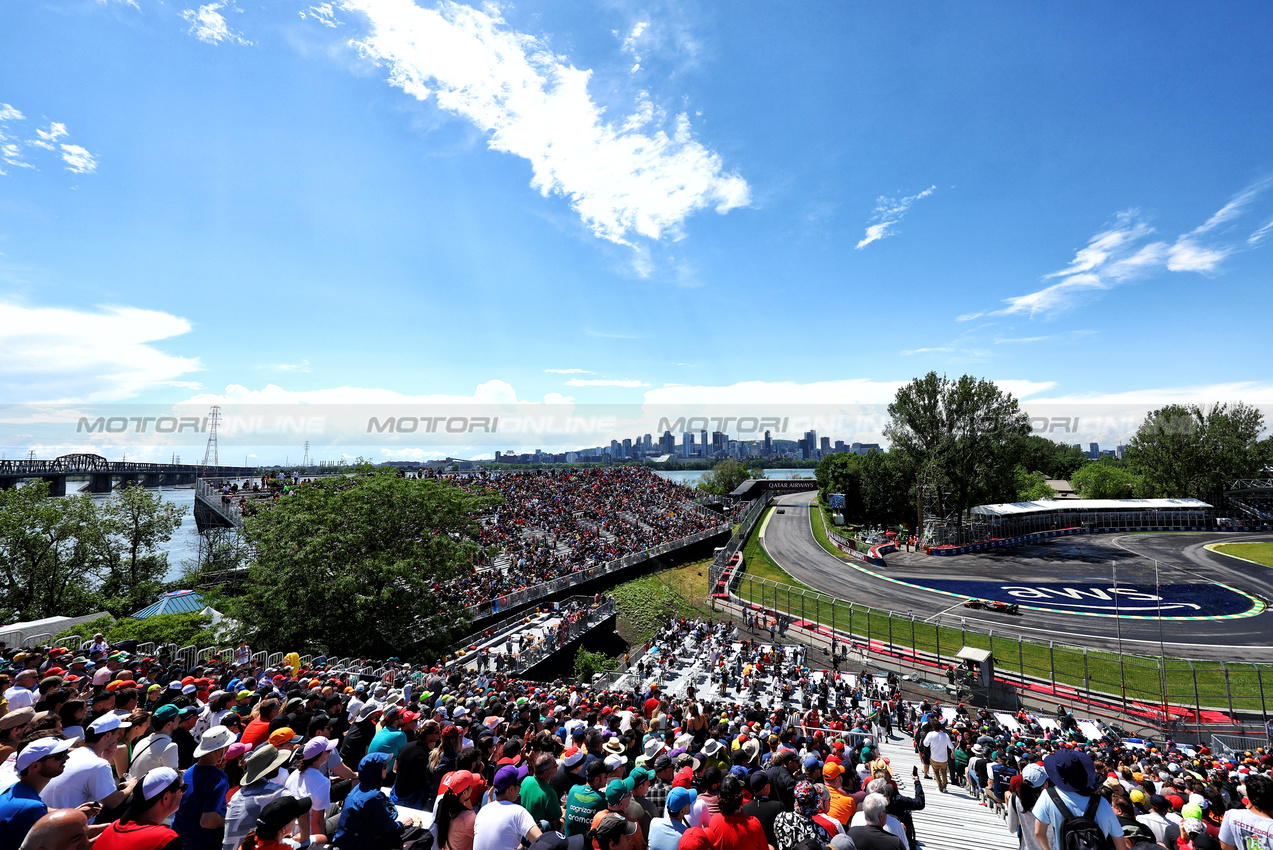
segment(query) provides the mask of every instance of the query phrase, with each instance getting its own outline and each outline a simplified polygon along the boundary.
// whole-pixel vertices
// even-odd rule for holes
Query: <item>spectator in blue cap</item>
[[[1109,801],[1096,795],[1097,783],[1094,764],[1086,753],[1075,749],[1063,749],[1044,758],[1044,769],[1052,785],[1040,796],[1033,809],[1036,820],[1035,833],[1039,843],[1044,849],[1059,848],[1057,841],[1057,829],[1068,816],[1079,817],[1086,813],[1112,842],[1115,850],[1126,850],[1127,844],[1122,827]]]
[[[691,809],[697,798],[697,792],[692,789],[673,787],[667,797],[667,816],[654,819],[651,823],[649,838],[649,850],[677,850],[682,835],[688,827],[687,818]]]

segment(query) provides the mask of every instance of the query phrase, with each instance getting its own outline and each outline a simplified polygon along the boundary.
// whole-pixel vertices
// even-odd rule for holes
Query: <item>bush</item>
[[[699,613],[657,576],[648,576],[618,585],[611,593],[617,603],[619,619],[626,622],[638,642],[648,641],[672,617],[695,616]]]
[[[139,620],[128,618],[113,621],[111,617],[102,617],[57,634],[55,640],[72,635],[87,639],[100,632],[106,636],[107,641],[113,644],[125,640],[136,640],[140,643],[175,644],[179,647],[194,645],[201,648],[212,645],[216,642],[211,626],[211,616],[191,613],[187,614],[163,614]]]
[[[580,646],[575,656],[574,663],[574,674],[576,679],[583,682],[590,682],[596,674],[617,670],[619,666],[618,660],[597,652],[592,652]]]

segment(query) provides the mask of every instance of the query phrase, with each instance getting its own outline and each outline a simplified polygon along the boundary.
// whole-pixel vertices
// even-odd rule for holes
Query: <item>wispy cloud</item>
[[[978,361],[986,359],[990,356],[990,350],[953,344],[951,345],[924,347],[900,351],[899,354],[903,356],[911,356],[927,354],[940,354],[949,355],[954,359],[965,361]]]
[[[1248,246],[1255,246],[1265,238],[1270,231],[1273,231],[1273,220],[1271,220],[1259,228],[1250,235],[1247,239]]]
[[[275,364],[273,368],[281,371],[301,373],[307,373],[311,372],[311,365],[309,359],[302,359],[299,363],[291,364],[284,363],[282,364]]]
[[[859,250],[874,242],[878,241],[894,234],[893,227],[900,222],[904,215],[915,202],[929,196],[935,192],[935,185],[917,194],[901,198],[882,196],[877,199],[876,207],[870,220],[872,223],[866,229],[864,238],[854,247]]]
[[[194,9],[187,9],[182,12],[182,16],[190,25],[188,32],[204,43],[215,45],[226,42],[249,46],[253,43],[246,39],[242,33],[230,28],[220,10],[239,11],[232,2],[212,2]]]
[[[558,369],[551,368],[543,370],[547,373],[560,374],[592,374],[592,371],[579,368],[572,368]]]
[[[1162,271],[1208,273],[1215,272],[1225,258],[1245,245],[1251,247],[1259,243],[1273,222],[1243,240],[1235,240],[1230,232],[1234,223],[1273,182],[1273,178],[1265,178],[1246,187],[1201,225],[1169,242],[1164,240],[1149,241],[1156,231],[1143,218],[1139,210],[1131,209],[1118,213],[1111,226],[1093,236],[1087,245],[1077,251],[1073,260],[1063,269],[1043,276],[1043,280],[1058,281],[1033,292],[1004,299],[1005,307],[996,310],[972,312],[956,317],[961,322],[984,316],[1024,315],[1031,318],[1058,313],[1082,303],[1084,295],[1109,289]]]
[[[62,142],[69,134],[66,124],[59,122],[50,122],[46,129],[35,128],[35,135],[23,138],[24,134],[15,129],[10,125],[27,120],[23,112],[8,104],[0,103],[0,162],[17,167],[35,169],[36,165],[25,157],[28,149],[49,151],[60,157],[67,170],[80,174],[93,173],[98,165],[95,156],[82,146]],[[5,171],[0,168],[0,175],[5,175]]]
[[[345,23],[336,19],[334,10],[331,3],[322,3],[320,4],[311,6],[304,10],[300,10],[299,14],[302,19],[307,19],[314,20],[326,27],[335,28]]]
[[[636,73],[641,70],[641,57],[638,52],[637,42],[650,26],[649,20],[643,20],[636,23],[628,34],[623,39],[621,48],[623,52],[632,55],[635,64],[630,68],[631,73]],[[619,36],[617,29],[613,34]]]
[[[609,123],[587,90],[591,72],[577,68],[552,51],[544,39],[510,29],[492,5],[480,10],[448,1],[433,9],[421,8],[409,0],[344,0],[339,7],[364,13],[371,25],[367,36],[354,42],[363,55],[389,69],[389,82],[421,101],[435,94],[439,107],[464,117],[488,135],[488,148],[522,157],[532,165],[531,186],[544,195],[563,195],[593,234],[612,242],[631,245],[636,237],[652,239],[680,235],[683,223],[692,214],[710,207],[721,213],[750,204],[750,187],[739,174],[727,172],[720,156],[695,139],[686,112],[670,117],[643,93],[633,114]]]
[[[565,382],[567,386],[582,387],[614,387],[633,388],[650,387],[651,384],[639,380],[617,379],[572,379]]]
[[[995,336],[992,341],[998,345],[1032,344],[1045,342],[1052,343],[1066,343],[1089,337],[1096,334],[1096,330],[1084,329],[1055,334],[1012,338]]]

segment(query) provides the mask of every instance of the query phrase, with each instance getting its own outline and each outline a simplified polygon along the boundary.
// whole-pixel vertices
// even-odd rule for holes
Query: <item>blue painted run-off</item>
[[[964,580],[894,578],[900,583],[969,598],[1015,603],[1023,607],[1053,611],[1151,618],[1200,617],[1228,617],[1245,614],[1261,604],[1256,600],[1225,585],[1207,584],[1166,584],[1156,591],[1153,584],[1119,583],[1116,595],[1111,581],[1076,581],[1064,583],[1041,583],[1025,581],[1010,583]]]

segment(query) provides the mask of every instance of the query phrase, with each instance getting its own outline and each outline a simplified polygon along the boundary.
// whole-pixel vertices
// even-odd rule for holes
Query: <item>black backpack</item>
[[[1096,795],[1091,796],[1082,815],[1076,816],[1070,811],[1054,788],[1050,787],[1047,790],[1051,800],[1064,819],[1056,828],[1056,842],[1054,850],[1113,850],[1113,840],[1105,835],[1096,821],[1096,814],[1102,798]]]

